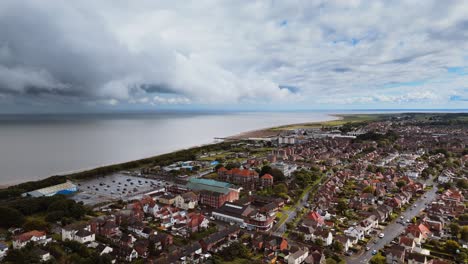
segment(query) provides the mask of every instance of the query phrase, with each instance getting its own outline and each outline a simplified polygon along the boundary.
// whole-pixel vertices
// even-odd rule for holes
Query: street
[[[277,236],[282,236],[286,230],[286,223],[287,223],[293,220],[296,215],[297,210],[302,210],[302,208],[304,208],[308,201],[309,195],[313,188],[312,188],[304,195],[302,199],[288,210],[287,211],[283,211],[283,214],[289,215],[288,216],[287,220],[282,223],[278,222],[272,229],[273,230],[273,234]]]
[[[372,250],[377,250],[378,251],[397,237],[405,230],[406,226],[406,219],[410,219],[410,220],[416,216],[425,208],[425,204],[431,202],[435,199],[436,195],[437,188],[434,186],[431,190],[427,191],[424,195],[414,202],[415,207],[412,206],[400,215],[404,217],[405,225],[395,222],[401,220],[400,218],[396,219],[392,222],[388,224],[382,232],[385,237],[381,238],[376,237],[377,241],[376,245],[371,242],[367,245],[370,247],[370,251],[365,251],[360,255],[356,255],[346,258],[347,263],[354,264],[358,264],[367,263],[372,257]],[[433,184],[433,182],[431,181],[426,184]]]

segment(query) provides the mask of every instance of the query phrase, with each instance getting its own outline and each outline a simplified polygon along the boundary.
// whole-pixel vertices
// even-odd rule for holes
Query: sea
[[[75,172],[100,166],[140,159],[189,147],[212,143],[218,138],[226,137],[253,130],[281,125],[330,120],[335,118],[332,112],[191,112],[169,111],[167,112],[139,113],[72,114],[10,115],[0,115],[0,186],[4,186],[32,180],[36,180],[50,176]]]

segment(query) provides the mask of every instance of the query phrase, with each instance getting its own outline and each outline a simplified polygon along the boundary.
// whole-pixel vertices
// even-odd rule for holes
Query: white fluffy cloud
[[[410,104],[414,102],[424,102],[451,106],[450,98],[466,96],[466,69],[451,74],[450,69],[468,66],[468,2],[454,0],[402,1],[310,1],[242,1],[226,2],[203,0],[193,2],[148,0],[125,2],[88,0],[68,2],[63,1],[3,0],[0,6],[0,95],[23,101],[79,102],[117,105],[121,103],[140,104],[201,104],[272,103],[308,105],[312,108],[322,105],[348,104],[371,106],[381,103]]]

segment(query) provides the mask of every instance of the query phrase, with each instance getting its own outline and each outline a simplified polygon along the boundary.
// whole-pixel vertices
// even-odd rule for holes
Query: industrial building
[[[25,193],[22,194],[22,196],[41,197],[44,196],[52,196],[58,194],[65,194],[65,195],[73,193],[77,191],[77,186],[68,180],[67,182],[60,184],[43,188],[35,190]]]

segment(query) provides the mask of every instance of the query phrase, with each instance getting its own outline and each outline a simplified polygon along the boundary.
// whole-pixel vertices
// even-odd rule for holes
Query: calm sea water
[[[50,115],[30,116],[8,115],[0,116],[0,185],[12,184],[46,177],[51,175],[65,173],[115,163],[143,158],[179,149],[213,142],[215,137],[224,137],[251,130],[286,124],[328,120],[334,118],[326,113],[314,112],[307,113],[301,112],[276,113],[272,112],[264,113],[225,113],[221,114],[207,113],[171,113],[135,114],[70,115]]]

